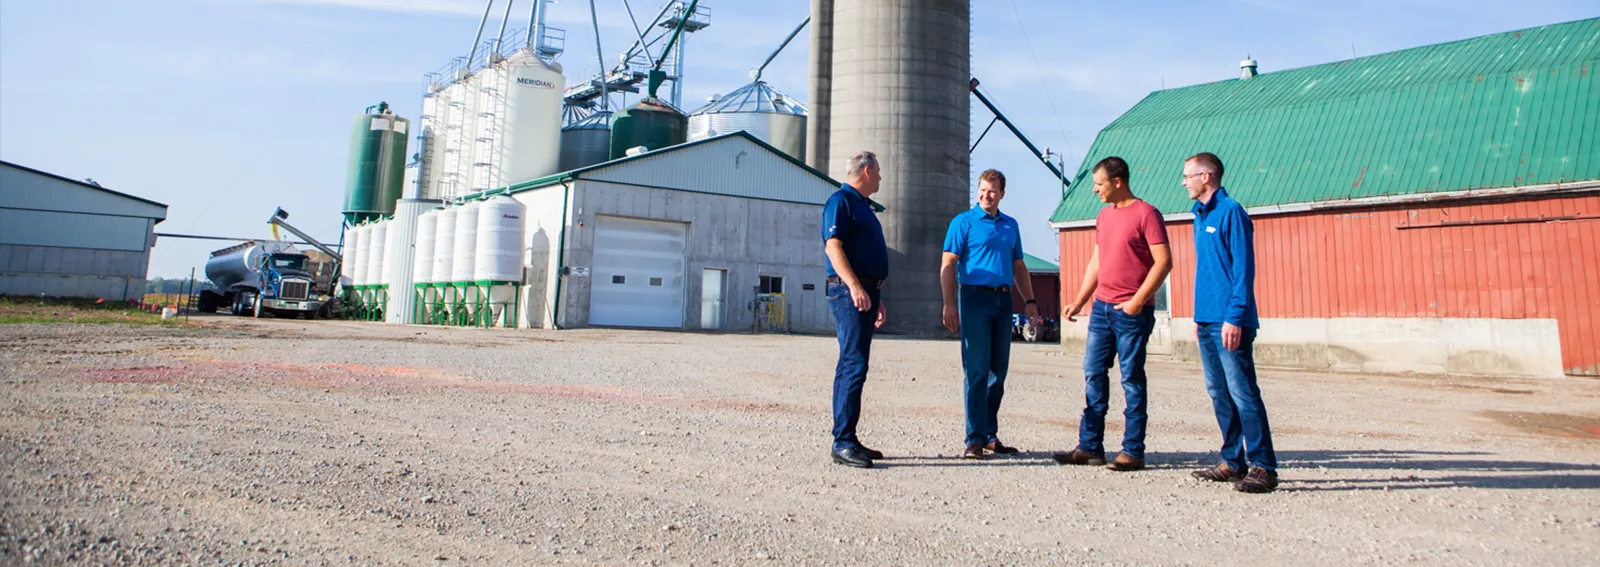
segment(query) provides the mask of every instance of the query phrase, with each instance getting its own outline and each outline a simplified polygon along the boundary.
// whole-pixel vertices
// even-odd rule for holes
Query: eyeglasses
[[[1191,174],[1187,173],[1181,175],[1185,181],[1193,177],[1207,174],[1210,172],[1199,172]]]

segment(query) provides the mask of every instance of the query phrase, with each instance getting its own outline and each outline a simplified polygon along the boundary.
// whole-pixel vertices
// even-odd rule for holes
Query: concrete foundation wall
[[[1563,373],[1558,323],[1552,319],[1417,318],[1336,318],[1328,319],[1262,319],[1254,353],[1259,365],[1339,371],[1444,373],[1507,376],[1561,377]],[[1175,359],[1199,362],[1193,319],[1175,318],[1170,325]],[[1077,323],[1063,323],[1063,350],[1082,354],[1088,319],[1082,319]]]
[[[581,179],[575,182],[570,209],[574,216],[566,238],[565,264],[575,271],[563,281],[561,318],[565,327],[588,326],[591,278],[576,273],[593,265],[595,216],[604,215],[689,223],[683,329],[700,329],[701,274],[704,269],[727,269],[724,330],[750,330],[755,317],[750,308],[761,274],[784,277],[791,329],[796,332],[825,332],[834,328],[825,297],[825,272],[820,234],[821,208],[817,205],[648,188]]]

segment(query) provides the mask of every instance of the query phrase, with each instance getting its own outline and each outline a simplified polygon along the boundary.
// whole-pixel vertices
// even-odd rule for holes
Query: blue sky
[[[268,235],[264,220],[279,205],[315,237],[337,240],[351,122],[367,106],[388,100],[403,117],[418,117],[424,74],[469,50],[485,1],[476,0],[0,0],[0,158],[74,178],[92,177],[107,187],[170,204],[169,218],[157,231],[253,237]],[[1040,145],[1062,153],[1073,171],[1099,130],[1153,90],[1233,78],[1247,53],[1267,72],[1600,15],[1593,0],[1314,2],[1247,0],[1220,2],[1077,2],[1026,0],[973,0],[973,69],[990,97]],[[713,25],[688,39],[684,106],[692,110],[709,96],[748,83],[748,74],[810,10],[805,0],[707,0]],[[1026,251],[1053,261],[1057,255],[1047,218],[1059,194],[1056,180],[998,125],[973,154],[974,168],[1001,168],[1011,181],[1003,208],[1023,222]],[[567,52],[560,60],[572,82],[598,69],[587,0],[565,0],[550,7],[549,25],[566,29]],[[150,276],[184,277],[222,242],[163,239],[153,255]],[[806,34],[799,36],[763,76],[778,90],[806,100]],[[620,0],[598,0],[603,48],[610,62],[634,35]],[[1182,190],[1173,183],[1134,181],[1135,192]],[[664,0],[632,0],[635,14],[647,19]],[[512,13],[513,27],[525,26],[531,1],[520,0]],[[974,101],[974,137],[991,116]]]

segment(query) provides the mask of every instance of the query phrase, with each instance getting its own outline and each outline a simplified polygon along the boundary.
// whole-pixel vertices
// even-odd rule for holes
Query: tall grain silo
[[[723,96],[714,98],[705,106],[692,112],[689,117],[687,140],[692,141],[740,131],[744,131],[803,162],[806,154],[806,107],[759,79]]]
[[[828,109],[819,127],[828,139],[828,173],[843,181],[849,157],[861,149],[877,153],[883,170],[880,192],[871,198],[887,207],[880,217],[889,249],[890,275],[882,293],[890,314],[888,325],[891,332],[918,335],[944,334],[941,323],[942,299],[939,272],[943,238],[952,217],[969,207],[970,75],[970,0],[814,0],[814,14],[831,6],[831,30],[814,33],[827,37],[832,49],[825,54],[812,50],[813,82],[826,75],[829,83]]]
[[[409,123],[406,119],[396,116],[385,102],[370,108],[356,120],[352,132],[344,208],[346,222],[358,222],[392,215],[396,202],[401,196],[404,181],[408,130]]]
[[[502,62],[507,72],[503,113],[504,131],[500,141],[501,177],[491,188],[511,185],[550,175],[558,171],[562,116],[562,98],[566,81],[559,64],[543,62],[532,49],[523,49]]]

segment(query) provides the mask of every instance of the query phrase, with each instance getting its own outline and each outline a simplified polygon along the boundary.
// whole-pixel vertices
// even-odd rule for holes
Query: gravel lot
[[[962,461],[958,344],[950,341],[880,340],[866,391],[862,440],[890,455],[871,471],[836,466],[828,458],[833,340],[828,337],[716,335],[608,330],[502,331],[211,317],[184,326],[0,325],[0,462],[0,564],[599,564],[603,565],[1066,564],[1472,564],[1595,565],[1600,554],[1600,380],[1496,379],[1264,371],[1261,382],[1274,425],[1284,484],[1275,495],[1248,495],[1190,479],[1188,471],[1215,462],[1218,436],[1197,366],[1152,360],[1148,470],[1132,473],[1055,465],[1047,455],[1073,446],[1082,398],[1081,360],[1049,346],[1016,344],[1001,425],[1002,439],[1025,450],[1013,458]],[[1120,439],[1120,405],[1112,407],[1112,439]]]

